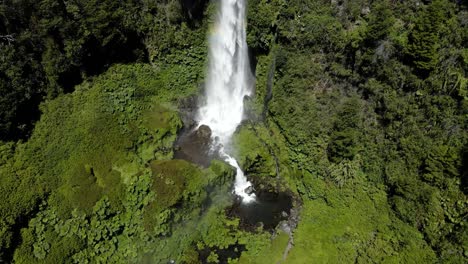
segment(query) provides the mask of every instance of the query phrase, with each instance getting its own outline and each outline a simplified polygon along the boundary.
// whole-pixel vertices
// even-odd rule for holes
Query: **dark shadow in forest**
[[[236,243],[236,244],[230,246],[226,248],[220,248],[216,247],[210,248],[207,247],[202,249],[198,251],[199,261],[203,264],[210,263],[214,263],[208,261],[208,257],[210,256],[211,252],[215,253],[218,257],[218,262],[216,263],[225,264],[229,263],[229,259],[234,260],[234,259],[238,259],[241,255],[242,252],[246,249],[244,245],[241,245]]]

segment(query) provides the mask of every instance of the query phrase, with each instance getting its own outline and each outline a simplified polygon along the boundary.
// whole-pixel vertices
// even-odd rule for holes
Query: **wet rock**
[[[286,234],[291,235],[292,235],[292,231],[290,225],[289,225],[287,220],[283,221],[282,221],[279,226],[279,229],[286,233]]]
[[[193,129],[196,125],[196,121],[195,121],[197,113],[198,113],[197,96],[191,96],[179,100],[178,103],[178,109],[182,119],[185,128]]]
[[[250,195],[255,192],[255,188],[254,190],[253,186],[251,186],[247,187],[244,191],[246,194]]]
[[[212,133],[210,128],[206,125],[201,125],[195,133],[197,138],[202,141],[207,141],[209,142],[211,137],[211,133]]]
[[[204,125],[195,130],[195,125],[191,128],[186,128],[180,133],[178,138],[174,146],[174,159],[183,159],[195,163],[204,167],[208,167],[212,159],[217,158],[217,155],[215,151],[212,151],[212,145],[211,130],[208,126]]]

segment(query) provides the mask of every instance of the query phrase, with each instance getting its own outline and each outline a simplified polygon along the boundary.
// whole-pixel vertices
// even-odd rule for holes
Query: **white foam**
[[[206,96],[206,102],[199,110],[198,117],[199,125],[205,125],[209,126],[212,132],[212,138],[218,138],[219,145],[227,146],[230,142],[230,140],[237,127],[242,121],[244,113],[244,97],[251,95],[252,86],[250,82],[250,74],[247,43],[246,44],[245,0],[221,0],[219,11],[215,26],[209,38],[209,69],[205,88]],[[242,198],[243,202],[250,202],[255,200],[255,194],[246,194],[245,189],[253,185],[247,179],[235,159],[223,150],[225,149],[221,146],[220,154],[231,165],[237,169],[234,192]]]

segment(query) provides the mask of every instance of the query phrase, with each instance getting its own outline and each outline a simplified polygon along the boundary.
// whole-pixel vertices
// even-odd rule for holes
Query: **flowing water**
[[[209,68],[205,90],[206,94],[206,103],[199,109],[198,118],[199,125],[207,125],[211,129],[213,141],[219,151],[219,155],[224,158],[226,162],[235,167],[237,171],[234,190],[235,194],[241,197],[244,203],[255,201],[255,194],[246,192],[252,186],[245,176],[238,163],[226,150],[230,143],[231,138],[237,127],[242,122],[244,111],[244,97],[252,95],[252,87],[248,56],[248,50],[246,42],[246,37],[245,0],[221,0],[218,16],[209,38]]]

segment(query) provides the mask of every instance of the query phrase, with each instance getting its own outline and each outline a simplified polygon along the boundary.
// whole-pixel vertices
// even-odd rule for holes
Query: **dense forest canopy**
[[[202,95],[207,59],[207,38],[216,13],[218,1],[196,0],[5,0],[0,2],[0,201],[0,263],[167,263],[172,260],[181,263],[468,263],[468,6],[466,1],[444,0],[425,1],[361,0],[248,0],[247,37],[253,72],[256,78],[255,95],[246,99],[248,119],[239,127],[234,137],[237,160],[258,189],[286,192],[294,203],[286,224],[293,229],[246,226],[243,220],[228,212],[232,202],[228,196],[235,171],[224,162],[214,159],[207,168],[174,157],[178,135],[183,131],[198,96]]]

